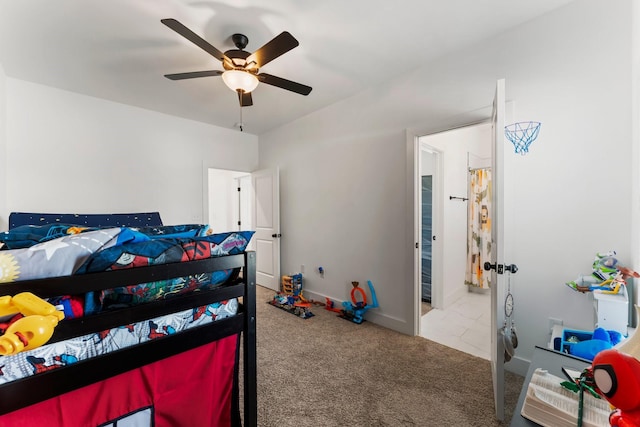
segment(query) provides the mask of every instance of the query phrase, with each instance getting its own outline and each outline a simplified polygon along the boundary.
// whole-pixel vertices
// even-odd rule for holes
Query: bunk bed
[[[27,361],[33,374],[0,382],[0,425],[22,426],[89,425],[101,426],[146,425],[157,427],[191,425],[206,426],[257,426],[255,272],[256,254],[243,248],[230,253],[198,259],[127,268],[1,283],[2,295],[14,295],[28,291],[42,298],[55,298],[61,295],[88,295],[114,289],[125,289],[137,284],[153,283],[221,271],[232,272],[222,283],[173,296],[65,319],[58,324],[53,335],[42,351],[69,346],[81,347],[85,341],[101,341],[110,334],[128,334],[139,326],[146,326],[145,339],[131,338],[132,342],[109,351],[66,362],[58,351],[54,362],[45,362],[27,352],[0,357],[0,381],[17,364],[18,356]],[[139,214],[82,216],[82,226],[104,227],[105,217],[109,226],[161,226],[159,215]],[[36,214],[12,213],[9,226],[16,227],[35,221],[40,225],[45,223],[79,221],[78,217],[45,216]],[[189,324],[184,330],[173,329],[171,322],[178,317]],[[208,312],[213,307],[222,310],[224,315]],[[151,223],[130,222],[148,217]]]

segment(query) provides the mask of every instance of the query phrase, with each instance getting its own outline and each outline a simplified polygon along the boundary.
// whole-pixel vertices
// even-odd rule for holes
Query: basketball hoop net
[[[505,135],[513,144],[515,149],[515,153],[519,153],[522,155],[526,154],[530,145],[538,136],[541,124],[540,122],[535,122],[531,121],[529,122],[520,122],[505,126]]]

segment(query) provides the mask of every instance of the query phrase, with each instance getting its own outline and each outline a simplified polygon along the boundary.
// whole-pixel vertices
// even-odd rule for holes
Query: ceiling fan
[[[299,45],[298,41],[288,32],[284,31],[253,53],[244,50],[248,42],[248,38],[242,34],[233,34],[232,39],[237,49],[228,50],[223,53],[175,19],[161,19],[161,22],[220,61],[225,71],[213,70],[189,72],[165,75],[167,79],[176,80],[215,76],[221,76],[228,87],[237,92],[240,106],[244,107],[253,105],[251,91],[255,89],[260,82],[274,86],[303,95],[307,95],[312,91],[311,87],[276,76],[264,73],[259,73],[259,69],[268,63]]]

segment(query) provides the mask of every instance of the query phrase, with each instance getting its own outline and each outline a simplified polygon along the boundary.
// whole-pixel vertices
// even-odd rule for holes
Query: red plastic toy
[[[640,361],[633,357],[614,349],[600,351],[595,357],[592,366],[593,376],[599,392],[604,397],[616,408],[609,417],[611,427],[635,427],[640,426]]]

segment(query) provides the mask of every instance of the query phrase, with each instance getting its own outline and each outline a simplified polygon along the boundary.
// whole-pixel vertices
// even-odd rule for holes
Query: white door
[[[505,97],[505,80],[497,80],[492,117],[492,185],[493,189],[491,218],[492,224],[492,249],[491,264],[498,267],[491,270],[491,362],[496,418],[502,421],[504,417],[504,345],[500,329],[504,326],[505,316],[502,304],[505,296],[504,254],[504,207],[503,203],[504,187],[504,157]]]
[[[256,280],[258,284],[276,291],[279,291],[280,261],[280,233],[279,210],[279,170],[263,170],[252,173],[253,200],[252,223],[256,233],[252,239],[255,243],[256,257]]]

